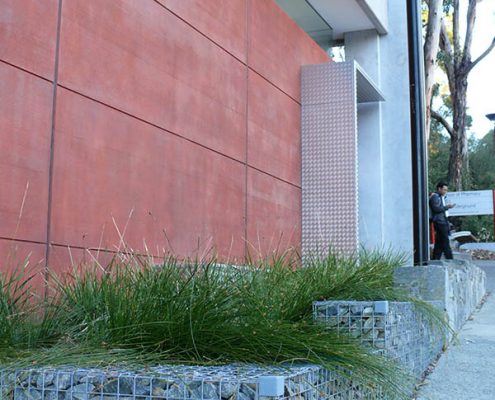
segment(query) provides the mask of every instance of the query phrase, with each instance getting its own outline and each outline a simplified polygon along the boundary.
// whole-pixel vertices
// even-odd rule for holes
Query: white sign
[[[493,190],[482,190],[480,191],[473,191],[451,192],[447,193],[446,198],[446,204],[453,203],[457,205],[453,208],[448,210],[449,216],[487,215],[494,214],[493,203]]]

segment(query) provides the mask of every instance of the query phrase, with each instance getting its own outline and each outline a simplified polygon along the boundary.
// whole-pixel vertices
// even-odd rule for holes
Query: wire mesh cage
[[[420,376],[437,355],[441,352],[443,343],[442,335],[434,329],[431,323],[422,313],[418,311],[413,303],[407,302],[371,301],[321,301],[313,303],[313,312],[314,318],[324,324],[329,329],[333,329],[340,333],[344,333],[360,339],[362,343],[368,345],[376,351],[397,360],[401,364],[412,371],[416,376]]]
[[[139,372],[125,372],[114,370],[80,369],[72,368],[48,369],[30,369],[11,371],[0,371],[0,400],[190,400],[322,400],[379,399],[377,395],[352,382],[344,372],[331,372],[318,366],[274,367],[240,366],[230,365],[213,367],[195,366],[162,366]]]

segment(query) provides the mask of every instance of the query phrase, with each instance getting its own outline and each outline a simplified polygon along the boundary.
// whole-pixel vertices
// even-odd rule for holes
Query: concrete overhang
[[[275,0],[278,5],[316,42],[323,48],[327,49],[333,45],[333,33],[332,29],[329,25],[319,14],[314,8],[308,0]]]
[[[326,42],[331,42],[340,40],[344,38],[344,33],[364,30],[375,29],[380,34],[387,34],[388,18],[387,0],[276,0],[280,7],[306,31],[311,36],[321,45],[322,40]]]
[[[332,27],[334,39],[342,39],[345,32],[359,31],[371,29],[376,29],[379,34],[386,34],[388,22],[387,19],[387,0],[307,0],[323,19]]]
[[[388,22],[387,19],[387,0],[307,0],[323,19],[332,27],[334,40],[343,38],[344,33],[372,29],[376,29],[379,34],[386,34]]]

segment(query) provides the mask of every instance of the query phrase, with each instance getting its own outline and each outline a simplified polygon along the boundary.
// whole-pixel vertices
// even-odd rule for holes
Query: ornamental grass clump
[[[26,341],[22,336],[27,332],[24,326],[27,322],[27,316],[26,312],[29,308],[29,291],[30,287],[29,283],[32,277],[26,276],[23,270],[19,268],[15,268],[9,275],[0,273],[0,346],[3,348],[10,348],[14,346],[19,342]]]
[[[402,260],[389,254],[364,253],[358,258],[341,257],[331,254],[324,259],[309,259],[303,268],[296,268],[297,259],[286,255],[263,262],[241,267],[217,264],[214,259],[209,262],[181,262],[171,257],[159,265],[153,265],[147,259],[132,257],[123,263],[116,258],[106,267],[85,265],[63,279],[53,275],[50,296],[44,303],[42,317],[34,318],[41,312],[32,309],[29,301],[22,301],[17,311],[2,312],[2,322],[12,314],[23,318],[16,335],[0,329],[1,338],[18,337],[17,341],[6,341],[0,349],[0,364],[15,366],[30,364],[47,365],[75,363],[79,366],[88,365],[171,363],[204,364],[243,363],[274,364],[315,363],[372,387],[380,387],[394,398],[406,397],[411,378],[393,362],[363,347],[356,339],[327,330],[312,319],[312,301],[324,299],[355,300],[403,299],[404,295],[393,288],[393,269],[400,265]],[[16,299],[13,290],[4,290],[2,295],[8,304]],[[27,340],[29,330],[36,332],[36,340]],[[31,312],[31,320],[25,316]]]
[[[21,364],[35,351],[55,345],[64,329],[57,325],[58,321],[54,319],[52,314],[49,310],[50,304],[42,300],[39,293],[33,290],[32,283],[37,276],[29,264],[29,260],[27,258],[23,263],[6,272],[0,272],[0,367],[19,362]]]

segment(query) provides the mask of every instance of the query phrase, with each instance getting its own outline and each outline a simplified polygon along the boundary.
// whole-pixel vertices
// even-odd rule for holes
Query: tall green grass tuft
[[[30,281],[33,276],[26,276],[24,267],[14,269],[11,273],[0,272],[0,346],[5,348],[14,346],[23,341],[26,330],[24,326],[27,322],[27,314],[30,309]]]
[[[51,365],[73,363],[81,365],[172,363],[216,364],[240,362],[266,364],[317,363],[331,370],[348,371],[351,377],[373,387],[380,386],[394,398],[407,398],[408,375],[389,360],[371,353],[354,339],[326,330],[312,320],[312,301],[324,299],[354,300],[407,299],[393,287],[393,270],[404,261],[393,254],[363,253],[358,257],[339,257],[331,253],[324,260],[316,258],[307,260],[304,268],[294,268],[300,261],[287,254],[240,268],[227,265],[219,266],[215,261],[180,263],[171,257],[156,267],[143,258],[135,257],[126,262],[114,260],[106,267],[85,266],[64,279],[53,276],[52,296],[46,301],[42,318],[27,318],[28,303],[25,299],[27,286],[3,285],[2,304],[16,304],[0,315],[3,321],[11,317],[13,323],[1,331],[1,338],[19,338],[5,342],[0,349],[0,361],[7,365],[47,364]],[[27,331],[35,332],[35,340],[28,340]]]
[[[57,342],[63,328],[57,325],[57,321],[52,317],[47,304],[41,300],[40,294],[33,290],[32,283],[36,276],[36,272],[31,269],[28,258],[23,263],[0,273],[0,365],[5,365],[13,360],[18,361],[22,360],[27,353],[47,346],[51,346]]]

